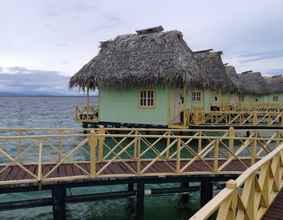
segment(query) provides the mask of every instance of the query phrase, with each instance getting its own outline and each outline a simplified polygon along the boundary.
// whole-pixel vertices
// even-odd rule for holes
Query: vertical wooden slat
[[[215,173],[218,169],[219,161],[219,139],[216,139],[215,143],[214,144],[214,152],[213,150],[214,154],[214,161],[213,166]]]
[[[177,153],[176,157],[177,155],[176,162],[176,172],[179,173],[180,173],[180,163],[181,151],[180,146],[181,148],[181,139],[179,136],[177,143],[177,147],[176,151],[177,149]]]
[[[165,148],[170,145],[171,139],[170,141],[171,131],[168,131],[166,142],[166,144]],[[169,148],[166,152],[165,157],[166,160],[168,160],[170,156],[170,150]]]
[[[141,140],[139,136],[137,139],[137,150],[136,154],[137,166],[137,173],[138,175],[141,174]]]
[[[38,165],[37,180],[40,181],[42,180],[42,146],[43,148],[42,143],[40,143],[39,146],[39,150],[38,155],[39,153],[38,158]]]
[[[198,153],[201,152],[202,148],[202,137],[201,139],[202,135],[202,131],[197,132],[199,133],[198,140]]]
[[[100,128],[98,131],[99,136],[98,139],[98,161],[100,162],[104,160],[104,149],[105,135],[104,137],[105,133],[105,128]]]
[[[235,131],[233,127],[230,127],[229,130],[229,148],[230,152],[229,154],[229,158],[233,157],[233,155],[235,152],[235,148],[234,144],[235,140],[234,142],[235,136]]]
[[[93,129],[88,139],[88,141],[90,148],[90,175],[93,177],[97,176],[96,175],[96,170],[97,150],[96,151],[97,145],[97,136]]]
[[[255,163],[256,162],[257,154],[257,133],[256,133],[253,139],[252,148],[252,152],[251,150],[252,154],[251,161],[251,165]]]
[[[63,136],[65,132],[63,131],[65,130],[59,130],[59,136],[60,134],[59,141],[60,139],[59,143],[59,147],[58,160],[59,161],[63,158],[64,148],[64,136]]]

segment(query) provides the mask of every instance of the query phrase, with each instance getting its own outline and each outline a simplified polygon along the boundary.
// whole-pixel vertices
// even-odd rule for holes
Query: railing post
[[[105,128],[100,128],[98,132],[99,135],[98,140],[98,160],[99,162],[103,161],[104,157],[104,150],[105,134]]]
[[[59,137],[60,135],[59,140],[60,138],[59,150],[58,161],[59,161],[63,158],[64,148],[64,132],[65,134],[64,130],[59,130]]]
[[[39,182],[42,180],[42,143],[40,143],[39,146],[39,150],[38,155],[39,153],[38,158],[38,167],[37,174],[38,172],[37,179]]]
[[[198,144],[198,153],[200,153],[202,149],[202,137],[201,139],[202,135],[202,131],[199,131]]]
[[[166,143],[166,147],[170,145],[171,139],[170,141],[171,132],[169,129],[167,136]],[[166,160],[168,160],[170,156],[170,150],[169,148],[166,152],[165,157]]]
[[[257,154],[257,148],[256,150],[257,146],[257,133],[255,133],[255,135],[252,145],[252,151],[251,164],[254,164],[256,162]]]
[[[217,172],[218,168],[219,160],[218,162],[219,158],[219,139],[216,139],[215,143],[214,144],[214,155],[213,160],[214,158],[213,164],[214,172]]]
[[[256,126],[257,124],[257,113],[255,110],[253,113],[253,126]]]
[[[271,126],[272,124],[272,113],[270,112],[268,112],[268,125]]]
[[[234,156],[235,155],[233,155],[235,151],[234,142],[235,135],[235,131],[233,127],[230,127],[229,130],[229,147],[230,151],[229,156],[230,158]]]
[[[176,158],[177,156],[176,161],[176,173],[180,173],[180,163],[181,149],[180,150],[181,144],[181,139],[179,136],[177,143],[177,153]]]
[[[91,177],[95,177],[96,175],[96,159],[97,155],[96,157],[97,151],[96,152],[97,142],[97,136],[94,130],[91,130],[90,135],[88,139],[88,141],[90,148],[90,173]]]
[[[137,150],[136,154],[137,164],[137,173],[138,175],[141,174],[141,160],[140,156],[141,154],[141,142],[140,137],[137,137]]]
[[[133,153],[133,159],[136,160],[137,159],[137,155],[138,141],[137,134],[138,136],[138,132],[139,131],[135,130],[135,139]]]
[[[20,160],[20,158],[19,157],[22,151],[22,139],[18,139],[18,141],[16,147],[16,156],[18,160],[19,162]],[[17,131],[17,135],[20,136],[24,135],[23,134],[23,132],[21,131]]]

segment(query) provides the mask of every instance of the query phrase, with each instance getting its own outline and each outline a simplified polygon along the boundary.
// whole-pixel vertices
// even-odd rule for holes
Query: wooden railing
[[[216,125],[237,126],[274,126],[283,127],[283,112],[254,111],[246,111],[242,112],[232,111],[212,111],[208,113],[200,112],[191,112],[191,125]]]
[[[76,129],[22,129],[8,130],[12,135],[0,135],[0,185],[31,182],[40,184],[52,181],[72,181],[78,179],[84,179],[106,177],[146,176],[159,175],[177,175],[239,173],[244,170],[277,147],[283,139],[281,130],[271,130],[266,133],[261,133],[257,131],[239,131],[232,128],[228,130],[213,130],[167,129],[114,129],[100,128],[90,130],[86,133]],[[20,176],[11,179],[7,173],[16,168]],[[70,164],[72,169],[76,169],[76,172],[69,172]],[[238,168],[234,168],[235,160],[238,164]],[[22,132],[15,136],[13,132]],[[6,131],[0,129],[1,134]]]
[[[235,180],[231,180],[226,183],[226,188],[221,191],[209,202],[196,213],[190,220],[206,220],[215,215],[217,220],[234,220],[239,219],[260,220],[271,205],[276,196],[281,190],[283,186],[283,144],[281,144],[270,153],[249,168]]]

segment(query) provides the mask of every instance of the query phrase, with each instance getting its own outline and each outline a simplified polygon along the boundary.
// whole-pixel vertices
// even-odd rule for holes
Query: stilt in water
[[[206,203],[212,199],[213,195],[213,183],[210,181],[206,179],[202,180],[201,179],[200,195],[200,203],[201,207],[205,205]]]

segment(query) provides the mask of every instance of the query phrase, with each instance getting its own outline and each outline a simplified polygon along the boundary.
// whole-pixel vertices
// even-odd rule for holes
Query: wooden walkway
[[[263,220],[283,220],[283,190],[281,190],[281,191],[277,196],[275,200],[273,202],[271,206],[268,210],[264,217],[263,216]]]
[[[62,164],[51,173],[48,178],[49,182],[53,180],[65,182],[74,181],[75,177],[79,177],[80,181],[92,179],[90,177],[85,175],[85,171],[90,172],[90,163],[88,162],[74,164],[70,163]],[[132,170],[136,171],[137,167],[136,161],[117,161],[111,163],[107,168],[103,170],[100,176],[95,178],[111,177],[116,178],[123,178],[131,176],[136,176],[136,173]],[[9,165],[0,175],[0,185],[8,181],[13,181],[9,185],[17,185],[17,181],[33,179],[33,177],[23,169],[16,165]],[[163,174],[164,176],[175,175],[172,171],[176,169],[176,160],[171,160],[169,161],[157,161],[144,173],[140,176],[159,176]],[[205,175],[209,175],[211,171],[209,166],[213,166],[213,160],[208,160],[205,162],[201,160],[197,160],[192,163],[192,165],[185,169],[182,175],[187,175],[196,173]],[[244,159],[240,160],[232,160],[219,174],[219,175],[227,173],[232,174],[238,174],[246,169],[251,163],[251,159]],[[42,176],[46,175],[57,164],[42,164]],[[27,164],[23,166],[36,176],[38,172],[38,165],[34,164]],[[98,172],[108,162],[97,162],[96,171]],[[142,169],[148,165],[151,161],[142,161],[141,164]],[[189,160],[181,161],[181,166],[183,166],[190,161]],[[221,165],[227,160],[219,160],[219,165]],[[0,166],[0,170],[2,170],[5,166]],[[67,177],[73,177],[68,181]],[[217,175],[215,172],[213,175]]]

